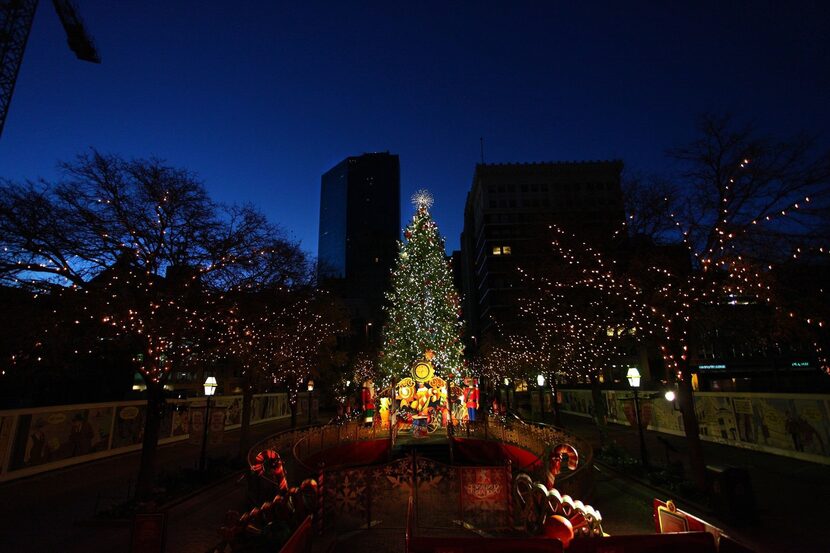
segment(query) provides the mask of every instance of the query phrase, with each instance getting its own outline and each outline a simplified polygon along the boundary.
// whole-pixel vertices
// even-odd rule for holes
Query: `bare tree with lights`
[[[535,331],[508,338],[508,351],[501,357],[519,366],[529,356],[537,364],[547,356],[545,343],[555,344],[558,349],[548,348],[561,366],[579,349],[569,343],[587,345],[574,366],[589,371],[614,352],[600,338],[604,327],[636,332],[657,343],[671,378],[679,383],[678,399],[688,443],[692,476],[698,488],[705,488],[705,467],[693,397],[693,368],[690,364],[690,351],[714,324],[726,325],[725,319],[716,317],[724,306],[741,303],[762,307],[779,318],[797,323],[812,342],[822,369],[829,370],[825,353],[827,300],[822,287],[808,305],[801,301],[800,309],[790,306],[793,295],[782,295],[780,278],[796,259],[809,257],[827,265],[827,217],[830,204],[830,153],[815,153],[813,140],[802,136],[783,143],[760,138],[750,129],[737,129],[728,118],[708,116],[701,119],[700,138],[689,145],[671,152],[682,168],[677,179],[642,181],[626,188],[630,212],[626,231],[617,235],[619,247],[613,258],[554,227],[552,246],[568,270],[550,273],[534,285],[557,305],[525,304],[526,320],[535,321]],[[768,323],[760,324],[766,333],[773,333]],[[606,319],[607,313],[621,315]]]
[[[785,310],[775,293],[774,268],[804,250],[813,252],[823,250],[822,221],[828,215],[830,175],[830,152],[815,154],[813,140],[802,135],[784,143],[763,138],[749,128],[737,128],[727,117],[705,116],[700,121],[700,137],[689,145],[672,151],[671,155],[682,165],[681,173],[675,181],[677,203],[665,196],[665,209],[675,224],[675,234],[668,235],[684,245],[691,263],[690,271],[645,262],[637,273],[649,276],[647,290],[654,313],[659,317],[660,345],[665,363],[675,374],[680,386],[679,403],[689,447],[689,455],[694,481],[702,490],[705,486],[705,468],[692,392],[692,370],[689,352],[702,323],[701,314],[711,307],[740,301],[765,305],[782,314]],[[788,316],[799,318],[808,325],[825,324],[803,313],[787,312]],[[630,219],[637,221],[636,212]]]
[[[648,332],[647,328],[632,323],[632,313],[644,310],[637,295],[603,276],[604,265],[602,255],[582,242],[576,251],[566,245],[575,240],[559,229],[552,229],[553,235],[552,246],[565,263],[553,264],[546,269],[522,270],[528,293],[520,300],[518,322],[511,324],[507,332],[502,329],[502,343],[487,350],[483,365],[489,376],[497,381],[504,377],[523,379],[532,382],[541,374],[554,396],[560,382],[597,382],[598,376],[621,356],[621,345],[629,345]],[[553,401],[555,424],[561,425],[558,404]],[[578,263],[581,271],[565,270],[571,263]]]
[[[343,354],[337,348],[337,337],[346,333],[348,329],[348,320],[342,308],[329,293],[321,291],[308,295],[300,295],[280,310],[271,314],[262,343],[272,361],[271,377],[274,383],[284,386],[288,393],[292,416],[292,426],[296,426],[296,409],[298,397],[310,378],[320,376],[329,366],[343,364]]]
[[[208,363],[228,362],[240,370],[240,386],[242,393],[241,423],[238,456],[244,460],[248,447],[253,394],[273,387],[274,360],[272,356],[272,341],[292,339],[288,335],[277,335],[274,329],[286,324],[277,317],[294,317],[286,308],[303,298],[307,299],[313,292],[313,272],[311,263],[297,244],[281,239],[279,229],[271,228],[267,233],[272,237],[267,247],[261,249],[259,254],[243,263],[232,266],[233,270],[222,275],[222,279],[215,279],[213,289],[206,299],[210,307],[208,318],[212,331],[206,348],[199,352],[199,360]]]
[[[74,298],[71,303],[79,306],[72,318],[99,323],[102,334],[109,333],[131,348],[133,365],[146,385],[147,403],[137,493],[140,500],[149,498],[153,490],[156,449],[164,401],[163,389],[172,371],[186,369],[197,351],[206,346],[207,334],[204,295],[206,291],[258,280],[276,268],[262,261],[284,245],[261,214],[249,207],[223,207],[210,201],[201,183],[188,171],[168,166],[160,160],[129,160],[93,151],[61,166],[63,178],[59,183],[4,183],[0,191],[0,280],[35,294]]]
[[[825,321],[810,313],[810,307],[803,311],[790,310],[775,286],[779,267],[803,255],[826,256],[826,225],[822,222],[829,212],[830,154],[814,154],[813,142],[804,136],[783,143],[759,138],[749,129],[736,129],[728,118],[707,116],[701,119],[701,137],[688,146],[670,152],[683,168],[675,181],[652,181],[629,189],[629,245],[624,262],[611,261],[587,247],[570,250],[563,258],[588,283],[636,300],[630,303],[632,324],[647,331],[658,344],[667,369],[679,385],[678,399],[687,438],[693,479],[699,488],[705,488],[705,467],[693,397],[693,368],[690,364],[690,352],[705,329],[711,327],[710,315],[720,307],[740,302],[763,306],[780,317],[796,320],[805,328],[821,332]],[[827,371],[827,358],[819,352],[819,362]],[[815,300],[816,305],[827,305],[825,296]],[[813,344],[818,351],[822,349],[820,340]]]

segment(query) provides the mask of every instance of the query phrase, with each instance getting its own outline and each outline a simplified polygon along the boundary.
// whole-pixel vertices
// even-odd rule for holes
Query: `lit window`
[[[509,255],[513,252],[512,251],[510,246],[503,246],[502,249],[502,253],[505,255]]]
[[[499,246],[494,246],[492,251],[493,255],[501,255],[501,247]]]

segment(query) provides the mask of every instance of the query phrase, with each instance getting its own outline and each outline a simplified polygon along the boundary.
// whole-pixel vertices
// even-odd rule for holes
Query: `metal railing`
[[[258,442],[249,450],[248,461],[253,465],[259,452],[273,448],[285,457],[289,450],[299,472],[307,472],[319,482],[319,511],[316,521],[321,532],[324,524],[335,532],[371,526],[373,522],[373,511],[383,514],[387,527],[391,518],[401,520],[405,514],[397,503],[402,490],[412,491],[418,500],[448,508],[459,508],[459,513],[446,514],[443,519],[462,519],[471,514],[465,513],[463,500],[446,502],[447,495],[462,497],[461,473],[472,468],[444,464],[424,458],[407,457],[383,464],[367,466],[349,466],[348,462],[329,467],[311,466],[314,455],[339,445],[365,441],[389,440],[390,446],[394,442],[396,425],[380,426],[366,426],[362,421],[348,421],[286,430]],[[575,470],[558,475],[555,486],[563,494],[588,499],[593,485],[593,451],[588,443],[562,429],[540,423],[530,423],[512,415],[504,418],[491,418],[448,427],[449,436],[492,441],[521,448],[537,456],[531,467],[505,465],[508,472],[505,483],[511,488],[506,497],[508,501],[512,499],[511,475],[527,471],[536,481],[546,482],[548,456],[553,448],[562,443],[573,445],[580,453],[579,464]],[[257,481],[266,489],[275,483],[264,473]],[[427,527],[436,526],[433,520],[419,521]],[[478,526],[487,525],[488,521],[476,521]],[[508,507],[506,513],[513,513],[512,507]],[[489,468],[476,466],[476,471]]]
[[[464,422],[453,427],[453,434],[458,437],[495,441],[516,446],[535,454],[545,469],[551,449],[560,444],[571,444],[579,453],[579,465],[575,470],[557,475],[556,486],[561,492],[578,497],[589,497],[593,487],[593,449],[588,442],[560,428],[548,424],[526,421],[512,412],[504,417],[488,417],[478,421]],[[514,468],[514,473],[529,472],[537,481],[546,482],[545,472],[526,466]]]

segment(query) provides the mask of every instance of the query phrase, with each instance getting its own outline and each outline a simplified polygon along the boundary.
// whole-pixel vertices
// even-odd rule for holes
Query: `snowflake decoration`
[[[347,513],[352,512],[361,512],[365,509],[366,493],[366,483],[359,471],[350,471],[344,474],[343,479],[336,488],[336,492],[337,504],[341,512]],[[352,477],[350,481],[350,472]]]
[[[411,200],[413,204],[416,208],[421,209],[425,209],[427,210],[433,206],[434,200],[433,196],[428,190],[424,189],[419,189],[412,195]]]

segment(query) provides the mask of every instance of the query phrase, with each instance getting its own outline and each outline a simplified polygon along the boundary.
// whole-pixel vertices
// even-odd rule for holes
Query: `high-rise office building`
[[[517,267],[534,268],[553,259],[549,225],[554,224],[593,245],[601,247],[621,225],[624,220],[621,180],[622,161],[597,161],[589,162],[481,164],[476,166],[471,189],[467,196],[461,240],[461,274],[464,302],[463,307],[469,336],[479,337],[491,330],[495,321],[509,324],[523,287]]]
[[[332,290],[342,297],[350,308],[355,324],[374,325],[374,330],[366,327],[362,330],[368,334],[379,331],[383,294],[389,285],[390,275],[397,253],[397,241],[400,235],[400,168],[398,155],[383,153],[371,153],[346,158],[322,176],[318,252],[318,280],[322,286]]]

